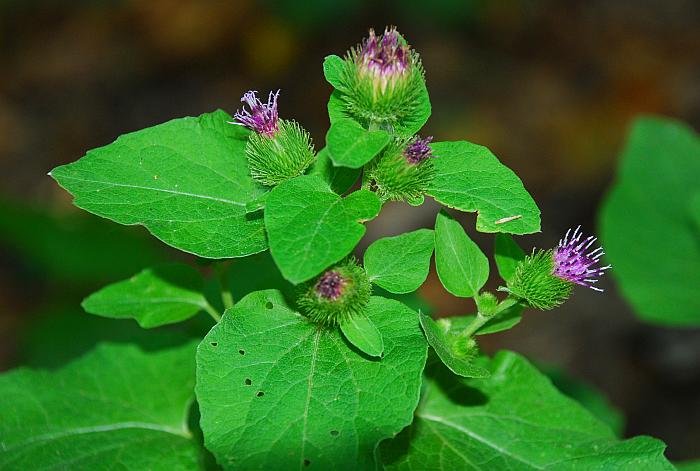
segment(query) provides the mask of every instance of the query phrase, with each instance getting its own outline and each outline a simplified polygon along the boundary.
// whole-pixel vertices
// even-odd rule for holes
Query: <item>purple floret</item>
[[[600,267],[594,266],[600,263],[600,259],[604,254],[602,247],[596,249],[585,253],[595,242],[597,238],[590,236],[581,241],[582,234],[579,225],[574,231],[570,238],[571,229],[568,230],[565,236],[554,250],[553,254],[554,262],[554,269],[553,274],[561,279],[602,292],[603,290],[593,286],[604,273],[611,265]]]
[[[342,295],[342,291],[346,281],[338,271],[328,271],[321,276],[316,285],[315,288],[317,294],[322,297],[331,300],[336,300]]]
[[[375,34],[373,30],[370,30],[369,36],[362,49],[360,56],[360,63],[366,72],[384,78],[403,74],[409,65],[409,51],[408,46],[400,44],[399,38],[399,34],[395,28],[387,29],[382,36],[378,38]]]
[[[270,92],[267,103],[261,102],[257,97],[257,91],[248,91],[240,100],[248,106],[249,110],[244,107],[234,114],[235,124],[242,125],[260,134],[270,137],[274,137],[278,130],[278,119],[277,100],[280,92],[279,89],[276,93]]]
[[[431,135],[421,140],[420,136],[416,136],[408,145],[405,149],[403,153],[408,162],[415,165],[420,163],[429,158],[434,157],[431,149],[429,145],[433,138]]]

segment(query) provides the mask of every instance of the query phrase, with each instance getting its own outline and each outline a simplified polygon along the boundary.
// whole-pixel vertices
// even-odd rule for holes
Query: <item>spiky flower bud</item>
[[[478,355],[479,351],[476,340],[472,337],[456,334],[450,334],[448,337],[448,343],[450,350],[455,356],[464,361],[468,361],[473,359]]]
[[[302,287],[297,303],[301,311],[313,322],[326,326],[337,326],[350,319],[355,315],[363,312],[369,301],[371,293],[371,284],[363,268],[358,265],[354,259],[350,259],[328,270],[315,280]]]
[[[435,157],[428,145],[432,137],[422,139],[418,136],[408,141],[400,140],[390,143],[378,157],[366,167],[366,187],[375,192],[384,201],[393,200],[398,201],[405,200],[410,201],[420,199],[431,183],[435,173],[434,166],[429,158]]]
[[[597,240],[592,235],[582,241],[578,226],[569,239],[570,229],[555,249],[546,251],[540,250],[531,254],[518,264],[514,275],[508,285],[508,291],[513,295],[522,299],[532,307],[544,310],[552,309],[563,303],[571,294],[574,284],[585,286],[598,291],[603,290],[592,286],[609,266],[592,268],[604,253],[601,247],[586,254],[586,250]]]
[[[255,91],[248,91],[241,100],[247,105],[249,109],[243,108],[234,114],[235,122],[231,123],[244,126],[255,132],[250,135],[246,148],[246,154],[252,177],[257,181],[268,186],[274,186],[286,180],[302,174],[314,160],[315,156],[312,142],[309,133],[294,121],[282,120],[278,118],[277,100],[279,95],[279,90],[275,93],[270,92],[267,103],[262,103],[257,97]]]
[[[341,77],[340,97],[348,113],[366,127],[394,130],[397,124],[412,117],[420,103],[421,94],[425,93],[423,68],[418,54],[412,50],[395,28],[386,28],[383,34],[378,36],[371,29],[366,40],[347,54]]]

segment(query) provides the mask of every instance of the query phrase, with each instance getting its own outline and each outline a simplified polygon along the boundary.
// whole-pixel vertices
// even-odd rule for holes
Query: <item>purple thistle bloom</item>
[[[271,138],[278,132],[278,116],[277,101],[280,90],[275,93],[270,92],[267,103],[261,102],[257,97],[257,91],[249,91],[243,95],[240,102],[244,102],[250,110],[243,108],[234,114],[234,119],[238,122],[231,123],[244,126],[253,131]]]
[[[389,80],[402,75],[409,68],[409,50],[408,46],[400,44],[398,31],[394,28],[388,29],[388,27],[379,39],[375,34],[374,30],[370,30],[369,35],[359,55],[360,72],[379,79],[383,91],[385,89]]]
[[[337,300],[342,294],[343,288],[347,282],[338,271],[328,271],[322,275],[315,286],[316,293],[322,297],[331,300]]]
[[[570,282],[602,292],[603,290],[592,285],[598,281],[598,279],[611,265],[600,267],[595,267],[600,261],[600,259],[604,254],[602,247],[596,249],[585,253],[597,239],[593,236],[590,236],[581,241],[582,234],[579,225],[574,231],[570,238],[571,229],[569,229],[564,237],[553,251],[554,265],[553,275]]]
[[[429,158],[435,157],[434,156],[429,145],[433,138],[431,135],[421,140],[420,136],[416,136],[407,146],[404,151],[403,154],[409,163],[416,165]]]

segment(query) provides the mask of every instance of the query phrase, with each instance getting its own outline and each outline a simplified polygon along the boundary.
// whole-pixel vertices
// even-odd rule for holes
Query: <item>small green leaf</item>
[[[640,318],[654,324],[676,326],[700,326],[700,297],[697,293],[700,282],[700,226],[697,222],[700,211],[693,211],[693,201],[700,192],[700,138],[691,128],[679,122],[664,118],[646,117],[634,121],[620,161],[617,179],[604,202],[600,212],[601,235],[607,259],[614,267],[610,272],[619,284],[622,294]]]
[[[327,146],[317,153],[316,161],[308,174],[321,177],[331,188],[337,194],[342,195],[349,191],[357,181],[360,175],[361,169],[355,169],[347,167],[334,166],[330,158]]]
[[[17,369],[0,376],[0,468],[10,470],[90,470],[112,468],[135,471],[150,470],[203,469],[200,446],[188,428],[188,410],[194,398],[195,367],[194,362],[195,345],[191,342],[179,347],[147,353],[132,345],[103,344],[80,359],[57,371]]]
[[[324,75],[327,81],[336,89],[341,89],[344,88],[340,79],[344,65],[344,60],[340,57],[336,55],[329,55],[324,59],[323,68]]]
[[[438,276],[445,288],[455,296],[464,297],[474,297],[487,281],[489,273],[489,266],[488,259],[474,242],[469,238],[460,224],[443,210],[437,216],[435,227],[435,257]]]
[[[433,143],[431,146],[436,157],[433,161],[436,174],[427,193],[440,203],[459,210],[478,213],[476,225],[477,230],[483,232],[502,232],[516,234],[527,234],[540,231],[540,211],[518,177],[507,167],[500,163],[496,157],[486,148],[466,141]]]
[[[378,154],[390,142],[390,135],[386,131],[380,130],[368,131],[352,119],[343,119],[332,123],[326,137],[328,151],[331,159],[335,165],[353,168],[360,168]]]
[[[375,218],[381,208],[381,203],[374,193],[366,190],[359,190],[343,198],[334,193],[321,178],[314,176],[301,176],[283,183],[276,187],[268,198],[264,216],[269,238],[270,251],[281,272],[286,279],[296,284],[307,280],[319,274],[322,270],[344,258],[352,251],[365,232],[365,226],[360,222]]]
[[[492,334],[508,330],[520,323],[522,317],[523,305],[517,304],[506,309],[490,319],[475,332],[476,335]],[[444,318],[450,322],[450,331],[455,332],[464,330],[477,316],[471,315],[466,316],[459,316]]]
[[[509,234],[498,233],[495,237],[495,249],[494,258],[500,275],[503,280],[507,282],[511,279],[519,262],[525,258],[525,253]]]
[[[465,358],[457,353],[453,347],[450,336],[453,335],[450,331],[445,329],[446,323],[439,324],[430,317],[421,312],[420,315],[420,323],[426,336],[428,342],[437,354],[441,361],[455,374],[465,377],[483,378],[489,376],[490,372],[474,363],[475,356]]]
[[[700,460],[690,460],[692,461],[687,461],[674,463],[678,471],[700,471]]]
[[[419,230],[392,237],[382,238],[372,243],[367,249],[364,256],[364,266],[370,281],[390,292],[398,294],[408,293],[417,290],[427,278],[430,266],[430,260],[434,246],[434,234],[432,230],[424,229]]]
[[[369,318],[363,315],[355,315],[348,321],[340,325],[340,329],[347,340],[353,345],[366,354],[373,357],[381,357],[384,349],[382,337],[379,331]]]
[[[388,471],[422,471],[487,469],[492,470],[579,470],[670,471],[674,469],[664,456],[665,443],[650,437],[642,436],[622,441],[617,439],[611,430],[577,403],[560,393],[549,380],[519,355],[509,352],[501,352],[484,365],[492,374],[486,379],[467,379],[456,377],[438,363],[429,366],[420,405],[415,414],[415,421],[394,440],[383,442],[380,448],[383,463]]]
[[[162,241],[178,249],[208,258],[240,257],[263,251],[267,247],[262,218],[245,214],[248,202],[258,199],[266,190],[250,178],[245,152],[248,132],[240,127],[226,123],[233,118],[221,110],[195,118],[176,119],[157,126],[121,136],[112,144],[90,151],[77,162],[58,167],[50,175],[75,197],[75,206],[125,225],[141,224]]]
[[[421,374],[426,360],[427,346],[418,326],[417,313],[395,301],[373,296],[365,313],[382,335],[385,353],[381,360],[372,360],[350,348],[338,329],[319,329],[304,317],[288,308],[278,291],[253,292],[237,303],[209,333],[199,346],[197,356],[197,394],[205,443],[225,469],[331,469],[339,471],[375,470],[374,454],[377,443],[396,434],[412,421],[421,385]]]
[[[134,318],[142,328],[150,328],[182,321],[191,317],[200,311],[208,309],[208,304],[203,294],[203,278],[197,270],[187,265],[179,264],[172,264],[146,269],[127,280],[112,284],[91,295],[83,301],[82,306],[88,313],[111,318]]]

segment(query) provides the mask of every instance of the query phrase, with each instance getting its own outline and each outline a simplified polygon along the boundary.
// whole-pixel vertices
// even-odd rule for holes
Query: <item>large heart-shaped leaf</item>
[[[0,468],[10,470],[90,470],[110,468],[136,471],[149,470],[204,469],[200,459],[202,451],[187,425],[188,409],[193,400],[195,344],[189,343],[180,347],[148,353],[130,345],[122,346],[103,344],[82,358],[55,372],[19,368],[0,377]]]
[[[282,183],[273,190],[267,200],[265,214],[265,222],[269,237],[270,251],[281,272],[285,278],[294,283],[299,283],[310,279],[332,264],[337,262],[350,253],[365,233],[365,227],[361,222],[375,218],[381,208],[381,203],[375,194],[366,190],[359,190],[343,198],[334,193],[322,179],[316,176],[301,176]]]
[[[206,337],[198,347],[196,388],[201,414],[201,424],[207,446],[225,469],[298,469],[375,470],[373,454],[378,442],[394,435],[411,422],[418,399],[427,346],[419,327],[417,314],[397,301],[372,297],[365,314],[381,333],[385,352],[381,360],[373,359],[350,346],[337,329],[322,329],[286,306],[279,292],[270,290],[252,293],[239,302]]]
[[[244,150],[248,133],[239,126],[227,124],[232,118],[222,110],[195,118],[176,119],[157,126],[121,136],[113,144],[90,151],[79,161],[53,169],[51,176],[75,197],[74,203],[79,207],[122,224],[141,224],[162,241],[181,250],[210,258],[239,257],[259,252],[267,248],[262,217],[246,214],[246,204],[260,197],[266,190],[250,177]]]
[[[526,234],[540,231],[540,211],[518,177],[507,167],[502,164],[487,148],[465,141],[439,142],[432,144],[433,153],[438,157],[433,160],[436,174],[427,193],[446,206],[463,211],[477,212],[476,229],[482,232],[501,232],[517,234]]]
[[[109,285],[85,299],[81,305],[88,313],[113,318],[134,318],[143,328],[150,328],[182,321],[191,317],[203,310],[212,311],[211,307],[203,294],[203,279],[200,273],[192,267],[182,264],[170,264],[146,269],[127,280]]]
[[[700,284],[700,224],[696,224],[692,209],[700,190],[700,137],[682,123],[660,118],[643,118],[634,123],[622,157],[617,179],[601,209],[601,233],[608,259],[614,267],[612,274],[618,282],[623,295],[642,319],[656,324],[685,326],[700,325],[700,298],[697,294]]]
[[[674,470],[673,466],[663,457],[665,445],[661,441],[644,436],[622,441],[618,440],[608,426],[598,420],[581,406],[558,391],[549,380],[523,358],[512,352],[502,352],[486,364],[492,375],[484,379],[466,379],[457,377],[438,363],[428,369],[428,379],[414,423],[395,439],[381,444],[381,454],[387,470],[496,470],[630,470]]]

